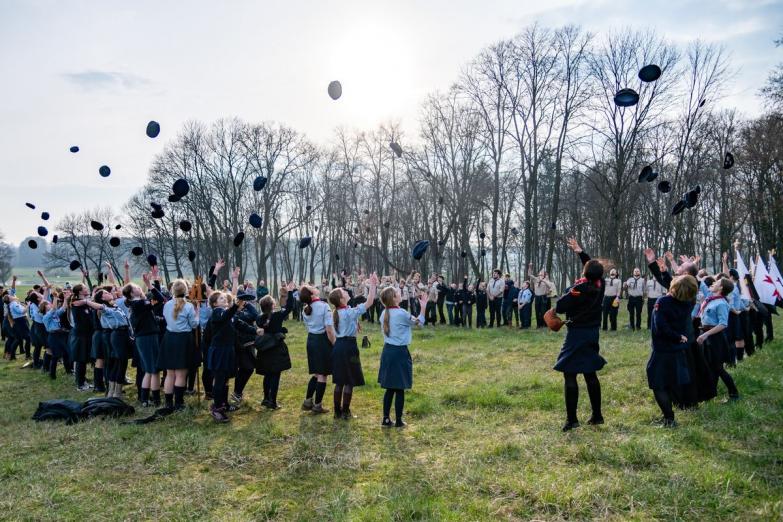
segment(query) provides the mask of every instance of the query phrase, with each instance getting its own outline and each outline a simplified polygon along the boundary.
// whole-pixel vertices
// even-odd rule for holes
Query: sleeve
[[[292,304],[295,302],[293,290],[287,293],[286,304],[279,312],[281,315],[281,322],[287,319],[288,315],[289,315],[293,308]]]
[[[256,329],[253,325],[249,324],[243,320],[237,318],[233,323],[234,328],[239,332],[249,335],[256,335]]]
[[[192,304],[188,303],[189,305],[188,320],[189,326],[193,329],[197,328],[200,324],[199,318],[195,312],[195,308]]]
[[[213,311],[212,316],[210,320],[214,325],[219,327],[224,325],[226,322],[230,321],[235,314],[238,308],[236,304],[233,304],[230,308],[226,310],[221,308],[215,308]]]
[[[162,303],[166,300],[158,288],[153,286],[151,290],[150,291],[154,299]]]
[[[668,290],[670,286],[672,280],[672,276],[670,272],[661,272],[660,268],[656,262],[648,263],[648,268],[653,276],[659,284]]]
[[[333,319],[331,311],[329,307],[324,305],[323,310],[323,322],[324,326],[332,326],[333,328]]]
[[[578,302],[578,292],[575,296],[571,290],[557,300],[555,306],[556,313],[560,314],[565,313],[571,312]]]
[[[669,308],[666,301],[658,300],[655,305],[653,312],[652,331],[652,336],[661,337],[665,340],[673,344],[678,344],[680,340],[680,336],[685,334],[685,332],[679,333],[672,329],[670,325],[670,317]]]
[[[717,313],[718,324],[728,326],[729,308],[728,306],[719,306],[716,311]]]
[[[583,251],[578,253],[578,256],[583,265],[584,266],[587,262],[591,260],[591,257],[585,252]]]
[[[357,319],[366,312],[366,307],[365,303],[360,303],[360,304],[353,308],[349,309],[349,316],[353,319]]]

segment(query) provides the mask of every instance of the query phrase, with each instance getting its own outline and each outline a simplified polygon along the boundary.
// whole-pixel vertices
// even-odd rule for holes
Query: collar
[[[388,306],[390,307],[386,307],[386,309],[398,309],[401,307],[397,306]]]
[[[346,305],[341,305],[337,307],[339,311],[340,310],[350,308]]]
[[[311,299],[311,304],[316,302],[320,301],[320,298],[315,298]]]

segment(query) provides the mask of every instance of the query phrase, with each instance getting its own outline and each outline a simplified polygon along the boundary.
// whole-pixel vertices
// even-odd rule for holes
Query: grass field
[[[261,378],[251,378],[245,407],[226,425],[216,425],[209,419],[206,403],[190,398],[190,410],[147,426],[124,425],[115,420],[94,420],[73,426],[29,421],[40,399],[84,398],[65,377],[53,382],[36,371],[18,369],[21,363],[0,362],[0,430],[0,506],[5,520],[87,519],[91,520],[151,519],[278,520],[518,520],[541,519],[689,520],[781,520],[783,506],[783,343],[776,341],[732,371],[744,399],[736,403],[722,403],[726,389],[720,386],[720,397],[695,411],[677,412],[679,429],[664,429],[653,424],[660,414],[646,385],[644,370],[649,348],[648,333],[619,332],[602,335],[602,353],[610,364],[600,373],[607,425],[560,432],[564,417],[561,375],[551,369],[564,334],[502,330],[466,331],[444,327],[416,332],[411,348],[415,367],[414,389],[406,401],[408,428],[383,430],[379,427],[382,390],[374,383],[382,344],[377,326],[362,325],[372,340],[372,348],[361,351],[368,385],[356,391],[352,410],[360,417],[350,422],[302,413],[299,408],[307,379],[303,329],[290,325],[289,345],[295,368],[282,376],[280,411],[270,412],[259,407]],[[590,415],[586,391],[580,379],[580,420]],[[775,323],[783,338],[783,320]]]

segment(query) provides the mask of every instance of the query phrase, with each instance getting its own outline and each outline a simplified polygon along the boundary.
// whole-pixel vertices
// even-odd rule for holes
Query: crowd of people
[[[292,367],[286,339],[286,320],[302,321],[307,332],[306,350],[309,378],[301,408],[318,415],[330,412],[323,402],[330,374],[334,385],[332,410],[335,418],[350,420],[353,389],[365,384],[357,338],[363,326],[378,322],[384,341],[377,382],[386,390],[382,405],[382,427],[403,427],[405,391],[413,386],[413,365],[409,349],[412,327],[445,324],[466,328],[475,328],[530,328],[534,314],[537,328],[568,329],[554,369],[564,374],[566,414],[565,432],[577,427],[578,375],[584,376],[592,410],[589,424],[603,424],[599,372],[606,363],[600,352],[600,330],[617,330],[617,314],[621,300],[627,300],[630,330],[640,330],[645,302],[652,349],[647,368],[648,383],[663,414],[662,426],[675,426],[673,406],[688,408],[716,397],[719,380],[727,387],[729,401],[739,399],[739,392],[727,369],[772,339],[772,308],[757,301],[750,277],[745,282],[750,294],[742,295],[739,275],[724,256],[722,272],[714,275],[699,267],[698,257],[657,257],[651,249],[645,251],[650,277],[644,278],[639,267],[623,282],[615,267],[589,257],[572,238],[568,245],[583,261],[583,273],[560,297],[544,269],[516,284],[509,275],[495,269],[488,281],[447,282],[441,274],[424,279],[416,271],[405,277],[339,273],[317,285],[284,282],[276,299],[263,281],[239,283],[240,269],[235,268],[219,287],[217,281],[226,264],[219,259],[205,280],[176,280],[164,287],[156,263],[142,277],[143,287],[131,282],[129,263],[124,265],[124,285],[117,284],[111,264],[97,286],[90,289],[86,271],[81,283],[56,287],[40,272],[41,281],[22,297],[17,295],[15,276],[9,289],[2,289],[2,332],[7,360],[24,353],[28,367],[38,369],[56,380],[59,368],[74,378],[77,390],[121,398],[127,385],[134,385],[140,406],[176,411],[185,407],[185,396],[205,392],[214,421],[224,422],[242,405],[245,387],[255,373],[263,377],[263,407],[279,409],[277,398],[282,374]],[[135,382],[126,379],[129,362],[136,370]],[[390,417],[393,402],[396,422]],[[91,365],[92,383],[86,379]]]

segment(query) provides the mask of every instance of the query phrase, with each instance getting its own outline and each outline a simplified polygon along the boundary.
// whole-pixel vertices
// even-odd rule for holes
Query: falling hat
[[[144,252],[142,247],[138,246],[134,247],[133,247],[131,251],[132,255],[136,256],[140,256],[143,255]]]
[[[438,203],[441,204],[445,203],[444,202],[444,199],[441,195],[438,199]]]
[[[676,203],[671,212],[671,215],[677,215],[684,211],[687,205],[685,200],[681,199]]]
[[[157,257],[153,254],[149,254],[147,257],[147,261],[150,266],[153,267],[157,265]]]
[[[180,201],[181,199],[181,197],[176,195],[177,194],[172,194],[168,196],[167,199],[170,203],[176,203]]]
[[[150,138],[155,138],[159,135],[160,131],[160,127],[159,123],[153,120],[148,122],[146,129],[146,135]]]
[[[386,221],[388,222],[384,222],[383,225],[385,228],[389,228],[390,226],[390,222]]]
[[[108,166],[104,165],[99,168],[99,175],[104,178],[109,176],[111,172],[111,170]]]
[[[71,146],[69,149],[69,150],[71,153],[75,153],[79,152],[79,147],[77,146]]]
[[[162,208],[162,207],[159,203],[155,202],[150,202],[150,206],[154,209],[157,210],[161,210]]]
[[[671,191],[671,184],[669,181],[663,180],[658,183],[657,188],[660,192],[665,193],[667,193]]]
[[[464,251],[463,250],[460,254],[460,257],[464,258],[467,257],[467,253]]]
[[[724,159],[723,168],[727,170],[731,168],[734,164],[734,157],[732,153],[730,152],[726,152]]]
[[[658,176],[658,172],[654,171],[647,177],[647,181],[650,182],[654,181]]]
[[[190,221],[186,220],[182,220],[179,224],[179,228],[184,232],[188,232],[192,229],[192,225]]]
[[[30,249],[37,249],[38,245],[36,241],[32,239],[30,239],[27,244]]]
[[[261,216],[260,216],[256,213],[252,213],[249,217],[249,224],[254,228],[260,228],[263,224],[263,220]]]
[[[58,235],[53,235],[52,239],[52,243],[55,244],[58,242]]]
[[[637,104],[639,100],[639,96],[637,92],[630,88],[626,88],[620,90],[615,94],[614,101],[617,106],[622,107],[628,107],[633,106]]]
[[[308,211],[308,212],[312,210],[312,206],[310,205],[306,205],[306,211]]]
[[[512,227],[511,231],[513,235],[517,235],[518,233],[518,231],[516,227]]]
[[[47,212],[43,212],[41,215],[41,219],[43,220],[47,220],[50,218],[50,214]]]
[[[358,248],[358,243],[354,243],[353,246],[354,249]]]
[[[486,255],[486,251],[485,249],[481,249],[480,254],[481,257],[485,257]]]
[[[556,222],[552,222],[551,225],[551,230],[556,230],[557,226],[556,228]]]
[[[336,100],[340,98],[342,94],[342,87],[340,82],[336,80],[333,81],[328,84],[328,93],[330,97],[334,100]]]
[[[701,192],[701,187],[700,185],[696,185],[693,190],[696,194],[700,194]]]
[[[412,249],[412,257],[416,260],[420,260],[426,252],[429,245],[429,240],[418,240],[414,245]]]
[[[104,225],[98,221],[92,220],[90,223],[91,228],[95,230],[96,231],[101,231],[104,229]]]
[[[339,261],[340,259],[339,254],[335,254],[334,259],[335,257],[335,260]]]
[[[445,245],[445,241],[443,240],[438,240],[438,243],[437,241],[438,246],[442,246]]]
[[[696,206],[700,192],[700,187],[696,187],[683,195],[683,199],[686,203],[687,208],[692,208]]]
[[[235,247],[239,247],[242,243],[245,237],[245,236],[244,232],[240,232],[235,235],[235,236],[233,240],[233,243]]]
[[[173,194],[179,198],[183,198],[189,193],[190,187],[188,182],[185,178],[180,178],[175,181],[172,187]]]
[[[123,227],[122,226],[121,224],[117,224],[115,227],[115,230],[119,230]]]
[[[699,105],[697,106],[702,107],[705,105],[706,101],[706,99],[702,99],[699,104]]]
[[[394,142],[389,142],[389,146],[398,158],[402,157],[403,151],[401,147],[398,143]]]
[[[188,253],[188,258],[190,262],[193,262],[196,258],[196,252],[192,250],[191,249]]]
[[[77,260],[72,260],[69,265],[70,270],[73,271],[74,271],[80,268],[81,267],[81,263]]]
[[[40,237],[44,237],[48,235],[48,231],[44,226],[40,226],[37,228],[37,232]]]
[[[479,238],[481,239],[485,239],[486,235],[484,232],[482,232],[479,234]]]
[[[256,177],[253,183],[253,187],[255,191],[261,191],[265,186],[267,182],[267,178],[263,176],[260,176]]]
[[[24,204],[26,205],[26,206],[31,209],[35,209],[36,208],[34,204],[28,202]]]
[[[647,83],[655,81],[660,78],[662,72],[659,66],[654,64],[650,64],[645,66],[638,72],[638,76],[640,80]]]
[[[248,302],[255,301],[257,297],[254,292],[248,291],[244,289],[240,289],[237,294],[237,300]]]
[[[109,243],[111,246],[116,248],[117,247],[120,245],[120,238],[115,236],[110,238]]]
[[[301,238],[297,246],[301,249],[308,247],[311,243],[312,238],[308,236],[304,236],[306,237]]]
[[[151,212],[151,216],[155,219],[160,219],[164,217],[165,215],[164,211],[160,208],[156,209]]]

